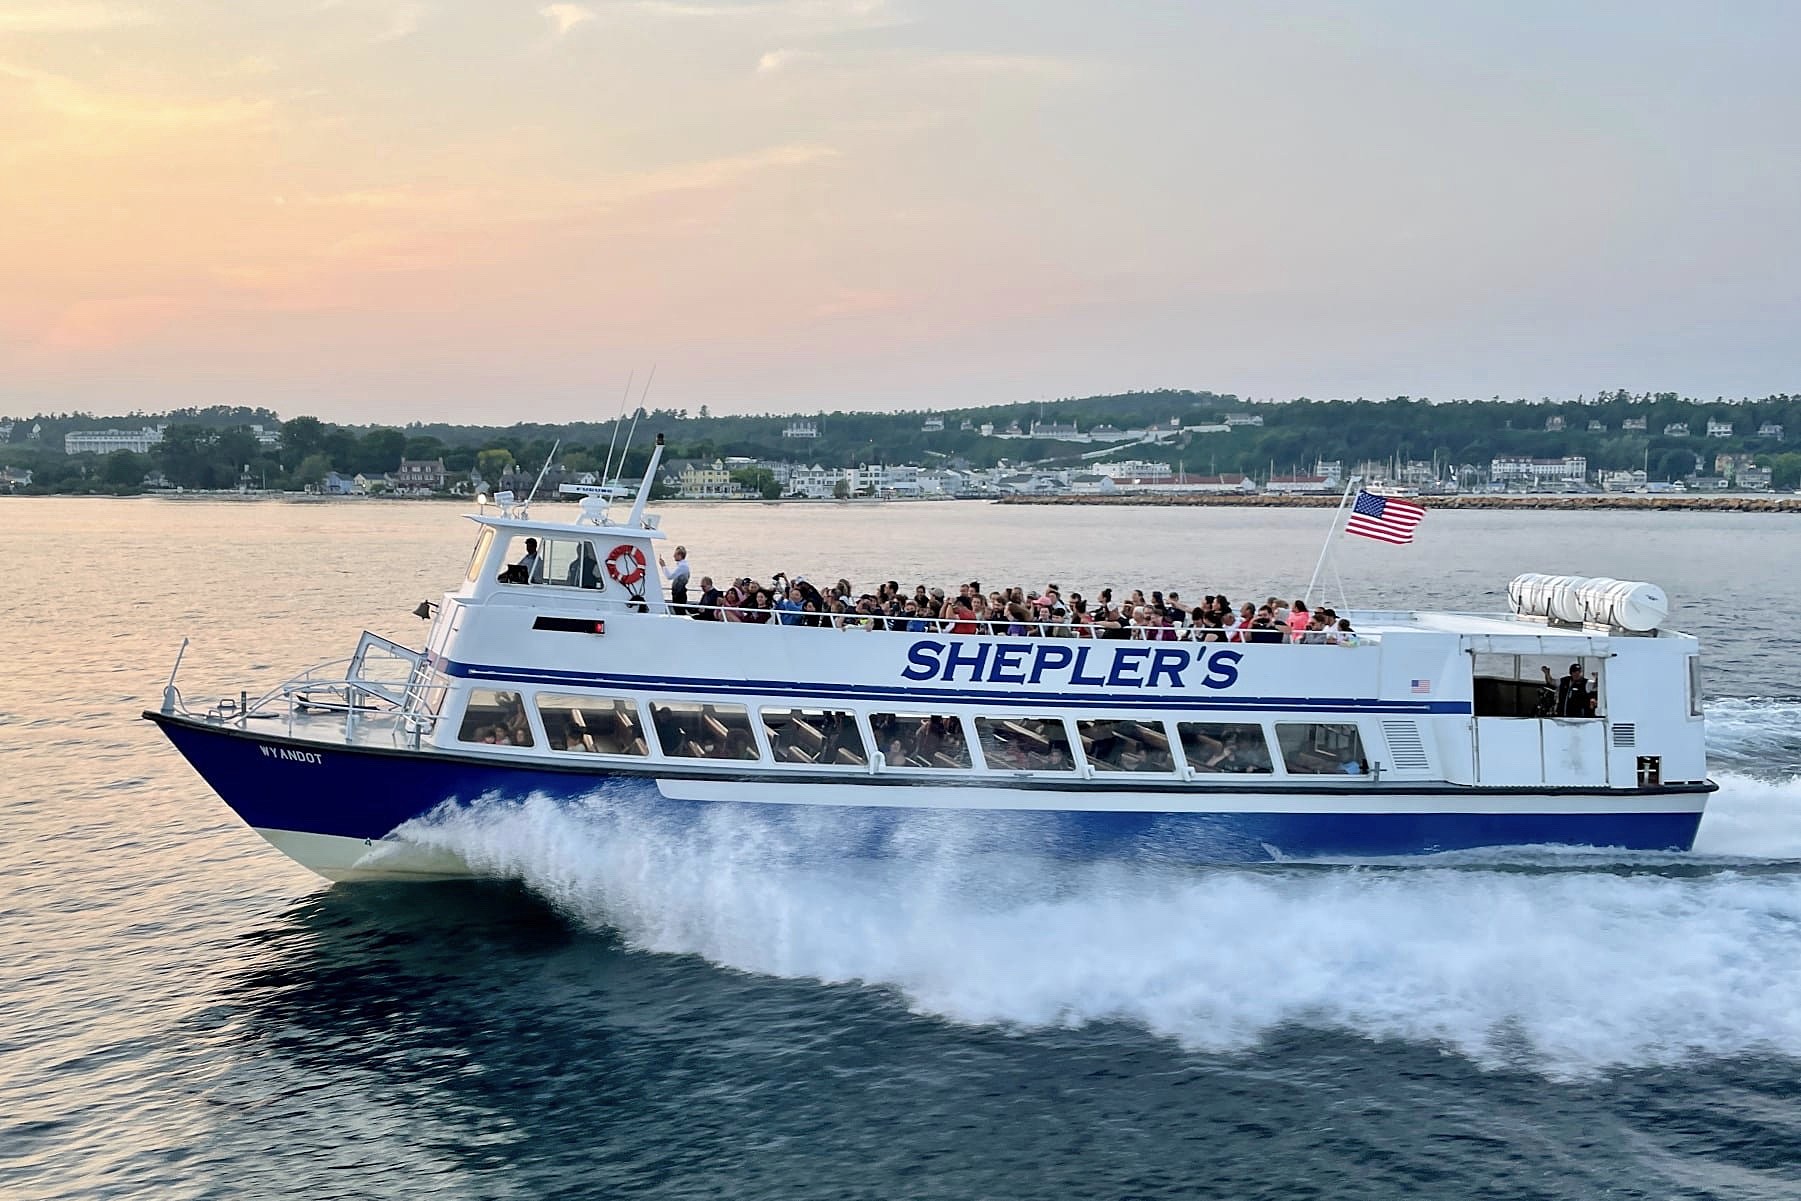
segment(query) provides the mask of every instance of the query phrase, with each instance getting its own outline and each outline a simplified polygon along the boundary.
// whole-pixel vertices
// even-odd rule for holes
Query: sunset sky
[[[1210,388],[1256,397],[1570,395],[1618,386],[1729,395],[1801,390],[1801,9],[1791,3],[1285,3],[861,0],[0,0],[0,412],[244,403],[353,421],[609,418],[628,372],[658,371],[650,404],[728,412],[946,406],[1164,386]]]

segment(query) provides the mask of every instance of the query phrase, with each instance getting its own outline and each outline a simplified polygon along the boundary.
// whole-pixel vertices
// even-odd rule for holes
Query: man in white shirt
[[[675,565],[671,570],[660,555],[658,561],[670,588],[670,605],[680,610],[688,605],[688,588],[690,573],[685,546],[677,546],[674,550]]]

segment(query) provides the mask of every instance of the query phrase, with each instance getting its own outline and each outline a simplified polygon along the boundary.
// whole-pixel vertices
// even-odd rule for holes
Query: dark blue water
[[[419,833],[483,862],[498,879],[478,885],[327,887],[244,831],[134,713],[153,701],[179,636],[198,634],[190,696],[345,651],[363,624],[405,636],[405,609],[460,570],[466,533],[436,507],[141,505],[59,501],[8,507],[0,555],[86,565],[0,597],[12,669],[0,677],[0,913],[8,937],[0,949],[0,1197],[59,1197],[1507,1197],[1801,1197],[1801,810],[1801,653],[1766,614],[1800,566],[1801,528],[1783,520],[1620,514],[1517,531],[1482,514],[1434,514],[1447,533],[1363,573],[1381,603],[1487,602],[1515,569],[1586,570],[1659,579],[1708,643],[1713,772],[1723,785],[1693,857],[1547,853],[1358,868],[1293,866],[1198,871],[968,859],[934,847],[880,867],[789,856],[720,822],[678,846],[606,807],[508,806]],[[888,528],[947,508],[671,510],[703,567],[805,545],[821,520],[852,578],[912,577],[933,554],[982,558],[985,577],[1080,576],[1046,515],[955,505],[957,534]],[[1105,553],[1166,572],[1198,540],[1210,573],[1306,578],[1311,514],[1147,516],[1142,548]],[[1055,513],[1095,546],[1094,515]],[[903,560],[882,572],[879,539]]]

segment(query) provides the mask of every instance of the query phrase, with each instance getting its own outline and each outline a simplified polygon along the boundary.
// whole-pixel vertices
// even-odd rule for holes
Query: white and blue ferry
[[[300,674],[261,697],[190,710],[171,677],[160,711],[145,713],[244,822],[299,863],[333,880],[454,876],[466,868],[393,837],[398,827],[444,808],[500,798],[604,799],[683,822],[723,807],[866,853],[941,835],[959,848],[1189,861],[1391,857],[1487,847],[1552,844],[1660,851],[1690,848],[1709,794],[1695,638],[1662,628],[1668,604],[1652,585],[1531,575],[1513,581],[1511,613],[1356,612],[1357,645],[1148,642],[703,622],[669,610],[657,585],[658,520],[644,511],[657,457],[624,515],[604,495],[586,497],[574,522],[535,519],[517,505],[472,517],[479,533],[463,580],[433,605],[426,645],[414,648],[365,632],[350,659]]]

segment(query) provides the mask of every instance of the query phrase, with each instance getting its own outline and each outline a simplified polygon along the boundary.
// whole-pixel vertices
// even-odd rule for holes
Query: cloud
[[[756,73],[764,75],[780,73],[802,64],[821,60],[824,56],[816,51],[793,49],[777,49],[764,54],[759,58],[756,68]]]
[[[96,2],[87,3],[72,1],[53,4],[21,4],[0,6],[0,33],[44,33],[89,32],[148,24],[153,18],[143,9],[132,6]]]
[[[1038,55],[967,52],[951,52],[934,55],[924,61],[923,66],[946,71],[978,75],[1000,75],[1056,81],[1075,80],[1094,73],[1094,65],[1069,59]]]
[[[629,0],[625,7],[644,14],[679,19],[708,20],[747,20],[835,28],[864,28],[905,24],[908,19],[896,12],[887,0],[748,0],[742,3],[732,3],[725,0]]]
[[[274,73],[277,69],[277,63],[270,57],[258,54],[244,56],[221,74],[256,77]]]
[[[182,128],[216,126],[242,122],[259,116],[269,108],[269,101],[236,98],[202,102],[170,102],[98,93],[68,78],[31,67],[0,61],[0,79],[12,79],[26,84],[39,107],[70,120],[140,127]]]
[[[594,20],[596,15],[593,10],[581,4],[573,3],[551,3],[539,9],[541,15],[552,23],[556,37],[561,37],[580,24]]]
[[[184,306],[179,299],[164,294],[78,300],[63,310],[44,333],[39,342],[44,348],[57,351],[78,351],[104,349],[139,340],[165,326],[179,316]]]
[[[418,32],[422,27],[429,12],[428,6],[422,3],[404,2],[396,5],[389,11],[387,25],[372,39],[377,43],[404,39]]]
[[[424,193],[404,188],[356,190],[336,193],[309,195],[299,198],[295,203],[309,207],[396,211],[451,210],[467,206],[471,198],[467,192]],[[286,200],[278,198],[278,203],[285,204]]]
[[[728,186],[747,176],[774,168],[803,166],[837,157],[838,151],[833,147],[817,144],[784,144],[742,154],[688,163],[629,176],[608,192],[611,200],[634,199],[677,191],[713,189]]]

